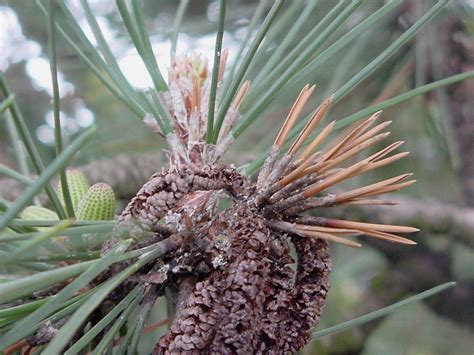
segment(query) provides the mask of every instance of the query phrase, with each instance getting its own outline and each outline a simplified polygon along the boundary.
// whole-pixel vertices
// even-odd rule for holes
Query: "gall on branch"
[[[339,205],[392,205],[397,203],[377,196],[409,187],[415,180],[409,180],[411,174],[403,174],[345,192],[330,192],[333,187],[356,176],[392,163],[406,156],[408,152],[394,153],[404,142],[395,142],[360,160],[361,153],[386,139],[390,133],[385,131],[390,122],[377,123],[379,112],[354,125],[335,138],[330,137],[336,123],[321,124],[332,103],[332,96],[323,101],[294,139],[289,139],[305,105],[316,87],[307,85],[302,89],[279,132],[256,181],[239,173],[233,166],[221,164],[221,158],[233,142],[232,129],[239,119],[239,107],[249,90],[250,82],[245,81],[233,99],[214,144],[206,144],[206,127],[210,90],[207,62],[198,55],[175,58],[169,73],[169,90],[160,96],[172,120],[173,132],[167,134],[169,166],[151,177],[123,211],[110,239],[101,252],[106,253],[123,238],[131,238],[135,241],[129,249],[165,244],[167,252],[155,260],[115,291],[115,299],[122,299],[138,282],[146,283],[146,293],[153,302],[168,288],[173,296],[174,310],[169,330],[156,344],[154,353],[265,353],[296,352],[306,344],[319,320],[328,295],[331,264],[328,248],[328,241],[352,247],[361,247],[355,236],[363,236],[404,244],[417,244],[411,240],[399,235],[418,231],[410,227],[359,222],[319,217],[318,210]],[[219,98],[227,53],[222,52],[217,93]],[[114,265],[102,278],[118,273],[126,267],[127,262]],[[145,120],[153,130],[160,132],[150,116]],[[232,201],[226,209],[219,208],[222,198]]]

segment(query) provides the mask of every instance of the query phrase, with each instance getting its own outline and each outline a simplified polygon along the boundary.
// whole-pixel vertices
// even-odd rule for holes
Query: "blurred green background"
[[[407,159],[371,175],[357,178],[371,181],[405,172],[414,172],[418,183],[403,192],[403,201],[410,205],[382,211],[353,209],[324,212],[372,221],[384,220],[424,227],[415,237],[419,244],[414,247],[396,246],[366,241],[363,248],[355,250],[332,245],[331,252],[333,259],[332,287],[320,329],[345,321],[446,281],[458,281],[457,286],[422,303],[402,309],[381,320],[313,341],[303,352],[310,354],[472,354],[474,350],[474,232],[469,228],[474,222],[474,79],[414,99],[385,111],[384,119],[393,120],[391,141],[405,140],[405,149],[412,152]],[[340,118],[423,84],[455,74],[474,69],[474,0],[453,0],[445,11],[419,33],[414,41],[400,50],[372,76],[332,109],[328,120]],[[58,41],[62,116],[65,142],[95,122],[100,132],[74,162],[79,165],[123,153],[139,157],[144,153],[153,152],[160,153],[164,143],[108,92],[63,41]],[[45,160],[53,158],[54,148],[46,21],[32,2],[25,0],[0,0],[0,70],[4,70],[33,135],[41,147]],[[308,112],[355,74],[420,17],[435,2],[428,0],[408,0],[381,23],[365,33],[317,72],[292,81],[266,112],[265,117],[244,134],[227,157],[228,161],[240,165],[251,162],[274,137],[291,104],[304,84],[315,83],[317,88]],[[91,0],[90,4],[124,73],[134,86],[146,89],[150,81],[121,21],[113,0]],[[191,0],[184,16],[178,41],[177,54],[195,51],[212,58],[217,17],[217,1]],[[172,26],[179,1],[148,1],[144,2],[147,25],[162,72],[169,64],[170,38]],[[258,1],[230,0],[223,46],[230,50],[230,61],[234,60]],[[16,168],[12,145],[8,138],[6,120],[0,120],[0,163]],[[365,2],[346,24],[345,32],[385,2],[377,0]],[[336,2],[323,0],[298,36],[303,37]],[[67,1],[77,19],[87,32],[86,22],[78,1]],[[289,1],[284,11],[301,11],[302,6]],[[255,77],[263,63],[256,63],[249,78]],[[360,185],[361,180],[353,179],[349,185]],[[406,211],[417,212],[408,216]]]

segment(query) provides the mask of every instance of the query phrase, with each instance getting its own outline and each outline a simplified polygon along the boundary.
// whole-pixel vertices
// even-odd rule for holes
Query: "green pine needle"
[[[456,285],[456,282],[447,282],[411,297],[378,310],[368,313],[364,315],[328,328],[314,332],[313,339],[317,339],[327,335],[334,334],[359,325],[364,324],[375,319],[385,316],[395,311],[400,308],[413,303],[419,302],[424,299],[444,291]]]
[[[115,57],[110,48],[98,24],[96,19],[91,10],[86,0],[80,0],[89,25],[98,44],[98,49],[103,56],[106,62],[114,81],[119,88],[121,88],[123,94],[130,98],[134,102],[141,107],[145,106],[144,102],[126,78],[122,72]]]
[[[295,77],[295,81],[301,80],[317,70],[320,66],[326,62],[340,51],[346,48],[350,45],[354,43],[354,41],[367,31],[373,29],[377,24],[381,20],[395,9],[402,4],[404,0],[391,0],[364,20],[338,39],[330,46],[318,55],[301,70],[299,74]]]
[[[70,220],[65,220],[58,223],[53,227],[48,230],[38,234],[36,237],[30,239],[15,249],[10,253],[4,257],[0,259],[0,265],[4,265],[12,262],[19,258],[22,255],[38,247],[45,242],[53,238],[58,236],[62,231],[70,225]]]
[[[189,0],[180,0],[180,2],[173,21],[171,37],[171,48],[170,53],[171,59],[172,59],[176,52],[177,47],[177,43],[179,32],[183,18],[189,4]]]
[[[264,12],[268,5],[269,0],[261,0],[258,5],[252,18],[246,30],[245,36],[241,43],[239,48],[235,56],[235,60],[231,67],[230,71],[226,77],[226,79],[223,84],[222,93],[221,95],[225,96],[233,79],[239,63],[243,57],[244,50],[248,45],[251,37],[255,29],[259,23]],[[276,24],[271,27],[271,28],[260,48],[264,47],[269,39],[269,35],[273,29],[278,25]],[[253,62],[250,64],[249,69],[259,60],[257,58],[258,52]],[[294,4],[298,5],[298,1],[294,1]],[[289,9],[285,13],[289,12]]]
[[[11,111],[6,111],[4,114],[5,118],[6,128],[16,160],[20,173],[26,177],[30,177],[32,175],[29,163],[30,159],[26,150],[21,140],[20,135],[16,126],[15,125]]]
[[[219,69],[220,69],[220,62],[222,51],[222,45],[224,30],[225,19],[226,9],[226,0],[221,0],[219,10],[219,18],[218,27],[215,45],[214,58],[212,77],[210,92],[209,103],[208,117],[207,122],[206,143],[212,143],[212,136],[214,128],[214,115],[215,111],[217,90]]]
[[[63,281],[71,277],[78,276],[97,261],[85,261],[87,262],[79,263],[47,271],[38,273],[12,281],[0,284],[0,304],[6,303],[30,295],[36,291]],[[3,348],[3,343],[0,341],[0,348]]]
[[[20,182],[23,184],[28,185],[32,184],[35,181],[28,177],[6,166],[2,164],[0,164],[0,174],[4,175],[10,178]]]
[[[56,159],[52,161],[50,165],[42,172],[34,184],[30,185],[9,209],[0,217],[0,232],[17,216],[20,211],[28,205],[33,198],[42,188],[48,184],[53,177],[57,174],[60,169],[65,167],[68,162],[72,157],[92,136],[96,130],[95,126],[83,132],[71,145],[61,152]]]
[[[78,36],[82,45],[87,49],[84,52],[79,45],[69,36],[61,26],[57,24],[56,28],[63,39],[71,46],[73,50],[86,65],[110,92],[126,105],[126,106],[140,118],[143,118],[146,112],[144,108],[130,97],[123,93],[121,90],[113,80],[114,75],[109,67],[102,58],[100,54],[88,39],[77,22],[74,16],[62,0],[58,4],[60,5],[66,21],[72,28],[75,36]],[[43,14],[47,16],[47,10],[41,2],[40,0],[35,0],[35,2]]]
[[[264,95],[254,95],[260,99],[250,108],[240,120],[238,125],[234,128],[233,133],[234,138],[238,137],[257,119],[262,116],[262,113],[275,98],[277,94],[289,81],[307,62],[318,48],[320,48],[328,39],[356,10],[361,4],[363,0],[355,0],[348,6],[341,11],[341,8],[345,7],[345,2],[341,2],[337,5],[327,14],[323,20],[325,25],[323,30],[318,24],[317,28],[323,31],[314,39],[312,39],[311,44],[307,46],[304,50],[297,52],[298,56],[291,61],[288,65],[282,68],[282,71],[274,71],[279,74],[274,80],[268,82],[261,91],[265,93]],[[244,102],[242,110],[245,110],[245,100]],[[252,97],[252,94],[247,97]]]
[[[261,27],[255,37],[251,45],[236,74],[236,76],[233,80],[227,93],[223,100],[219,109],[216,124],[214,131],[212,142],[216,142],[225,117],[233,99],[246,73],[248,68],[254,57],[256,52],[283,5],[285,1],[281,0],[276,0],[265,19]]]
[[[57,73],[56,33],[55,22],[55,14],[56,0],[49,0],[48,5],[48,26],[49,46],[50,66],[52,82],[53,96],[54,131],[54,136],[56,152],[58,156],[63,150],[61,125],[60,120],[60,106],[59,89]],[[70,218],[74,218],[75,214],[66,176],[65,168],[61,168],[59,172],[62,194],[67,215]]]
[[[380,54],[349,80],[340,88],[334,93],[333,105],[339,101],[355,89],[362,81],[366,79],[372,74],[384,63],[392,56],[403,46],[409,42],[416,34],[419,30],[435,17],[447,5],[447,0],[441,0],[433,7],[412,26],[399,37]],[[287,140],[290,141],[297,135],[304,125],[306,120],[303,120],[297,123],[289,135]],[[236,130],[236,134],[240,132],[240,131]],[[336,129],[339,127],[337,124]]]
[[[264,65],[261,71],[255,80],[256,85],[247,96],[247,98],[242,104],[242,112],[248,111],[255,102],[255,100],[267,93],[271,84],[286,75],[288,80],[295,70],[299,70],[307,61],[342,24],[362,3],[358,0],[354,2],[348,7],[348,2],[341,0],[334,6],[331,9],[291,51],[285,57],[278,65],[274,66],[270,60]],[[291,72],[286,69],[290,67],[295,68]],[[280,43],[277,47],[281,47]]]
[[[285,62],[290,63],[289,59],[290,55],[285,55],[288,47],[295,41],[295,37],[299,34],[303,26],[311,15],[318,2],[317,0],[312,0],[307,3],[305,8],[301,12],[296,21],[294,19],[294,14],[291,13],[292,9],[288,9],[284,14],[289,13],[287,21],[290,21],[290,27],[286,35],[282,34],[283,39],[279,41],[277,48],[273,52],[271,56],[266,61],[264,66],[259,70],[257,75],[253,81],[261,84],[263,79],[272,76],[273,71],[278,72],[279,62],[281,63]],[[300,42],[301,43],[290,52],[294,53],[298,53],[297,47],[304,48],[307,44]],[[320,29],[317,31],[312,30],[306,37],[311,37],[312,32],[318,33]],[[269,39],[267,35],[267,43],[271,43]],[[299,5],[296,0],[293,4]],[[284,60],[281,59],[285,54]],[[323,24],[323,21],[319,22]]]
[[[168,250],[164,247],[160,247],[159,243],[154,245],[154,249],[143,255],[136,261],[125,269],[110,279],[99,286],[97,288],[94,293],[94,296],[85,301],[83,305],[72,315],[66,323],[59,331],[55,338],[50,342],[45,350],[45,353],[53,354],[60,353],[92,311],[97,308],[106,297],[128,278],[134,274],[145,265],[164,254]]]
[[[162,76],[160,71],[150,42],[148,33],[146,29],[143,15],[140,4],[138,0],[133,0],[132,3],[133,9],[133,13],[135,17],[135,22],[139,37],[140,37],[144,53],[140,54],[148,70],[154,84],[156,91],[167,91],[168,87]]]
[[[447,78],[424,85],[397,96],[391,99],[386,100],[380,103],[359,111],[349,116],[339,120],[334,127],[334,132],[343,128],[353,123],[378,111],[394,106],[418,96],[443,87],[451,85],[470,78],[474,78],[474,71],[467,72],[451,76]],[[269,149],[267,149],[253,162],[246,166],[240,168],[240,170],[244,171],[246,175],[251,175],[257,171],[262,165],[265,159]],[[308,139],[308,141],[314,138],[316,134],[320,132],[320,130],[316,130]],[[297,132],[289,135],[290,140]]]
[[[106,353],[109,346],[118,332],[136,309],[143,296],[143,289],[137,287],[138,289],[137,293],[134,298],[133,298],[119,317],[101,340],[94,350],[93,355],[98,355]]]
[[[42,174],[45,168],[35,143],[29,131],[27,124],[22,115],[15,100],[10,107],[11,116],[15,125],[15,127],[25,147],[34,169],[38,175]],[[61,204],[58,196],[54,190],[48,182],[43,186],[57,214],[62,218],[66,218],[67,216]],[[5,80],[3,72],[0,72],[0,92],[7,98],[10,94],[10,90]],[[5,227],[0,227],[0,232],[3,228]]]
[[[133,17],[130,13],[124,0],[116,0],[117,7],[133,43],[145,65],[153,81],[156,91],[150,90],[153,95],[160,91],[167,91],[168,87],[162,76],[157,64],[146,29],[143,16],[140,5],[136,0],[133,1]],[[141,117],[143,119],[148,111],[151,111],[155,116],[159,124],[162,131],[165,136],[172,131],[172,122],[166,109],[160,99],[150,100],[145,94],[139,98],[143,100],[146,110]]]
[[[13,94],[11,94],[3,100],[0,104],[0,113],[2,113],[12,105],[15,99],[15,95]]]
[[[77,292],[110,266],[116,260],[117,256],[125,251],[127,247],[131,244],[131,239],[123,242],[105,256],[98,260],[93,262],[82,274],[64,288],[57,294],[34,312],[17,324],[8,332],[0,338],[0,348],[4,348],[17,341],[29,335],[30,325],[39,323],[51,315],[60,308],[64,303],[74,296]]]
[[[139,285],[134,288],[129,294],[88,331],[77,341],[63,354],[67,355],[71,355],[79,353],[86,346],[98,335],[113,321],[125,310],[132,308],[131,306],[136,299],[140,299],[140,296],[143,291],[143,286]]]
[[[31,312],[37,309],[41,306],[46,302],[47,302],[48,298],[44,298],[44,299],[32,301],[32,302],[25,303],[21,305],[11,307],[3,309],[0,310],[0,319],[5,318],[13,317],[15,318]]]
[[[345,96],[390,58],[393,54],[415,36],[418,31],[422,28],[437,15],[441,12],[448,2],[448,0],[440,0],[431,9],[406,31],[399,37],[378,56],[341,87],[335,92],[333,103],[337,102]]]

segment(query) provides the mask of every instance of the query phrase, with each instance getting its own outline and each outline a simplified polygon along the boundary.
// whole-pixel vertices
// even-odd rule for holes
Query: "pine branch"
[[[351,210],[356,209],[364,214],[370,215],[371,219],[376,222],[382,220],[388,223],[410,225],[434,232],[444,232],[453,228],[460,232],[460,236],[470,245],[474,244],[469,237],[470,231],[474,230],[474,208],[458,206],[440,201],[427,201],[407,196],[397,195],[392,200],[400,202],[400,206],[379,206],[375,209],[371,206],[351,206]],[[92,184],[102,181],[112,186],[118,197],[122,199],[129,199],[149,178],[155,172],[164,164],[164,158],[158,154],[152,153],[138,156],[122,154],[110,159],[97,160],[85,165],[80,166],[76,168],[84,173]],[[0,197],[13,201],[21,194],[25,185],[12,179],[0,179]]]

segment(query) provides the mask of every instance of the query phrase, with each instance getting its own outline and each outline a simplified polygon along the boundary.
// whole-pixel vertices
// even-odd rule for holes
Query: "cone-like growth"
[[[76,216],[78,220],[110,220],[114,218],[116,203],[114,192],[108,184],[104,183],[96,183],[89,189],[81,201]]]
[[[86,176],[78,170],[74,169],[66,170],[66,177],[74,211],[77,211],[82,198],[83,198],[89,189],[90,186]],[[65,206],[64,198],[60,181],[58,183],[57,191],[62,204]]]
[[[59,220],[57,214],[53,211],[47,208],[36,206],[27,206],[21,213],[20,217],[25,220]]]
[[[45,220],[50,221],[59,220],[59,219],[56,213],[50,209],[38,206],[28,206],[21,212],[20,217],[22,219],[31,221],[40,220]],[[37,227],[36,229],[40,231],[44,231],[50,229],[47,227]]]
[[[333,188],[352,178],[392,163],[406,156],[406,152],[390,155],[404,142],[395,142],[358,161],[360,154],[384,140],[391,133],[383,131],[391,122],[384,122],[374,126],[381,112],[355,124],[334,140],[330,136],[335,127],[334,121],[318,129],[334,98],[329,96],[314,112],[295,138],[292,134],[315,87],[306,84],[291,109],[255,182],[239,173],[233,166],[221,164],[219,160],[233,141],[232,128],[240,117],[239,107],[251,84],[247,81],[243,83],[222,123],[215,146],[205,143],[209,84],[205,59],[184,57],[174,59],[169,78],[169,91],[160,94],[175,131],[168,135],[170,167],[154,174],[123,210],[109,238],[102,246],[102,255],[107,255],[117,247],[121,239],[133,240],[132,250],[150,247],[161,254],[148,253],[139,258],[116,262],[90,282],[90,290],[119,274],[132,264],[138,266],[129,269],[139,273],[125,279],[88,319],[90,323],[108,313],[139,284],[145,285],[143,299],[138,299],[141,315],[145,318],[157,298],[169,287],[177,294],[174,314],[168,331],[156,344],[154,354],[181,353],[297,353],[310,339],[314,328],[318,323],[327,298],[331,265],[328,249],[329,242],[352,247],[362,247],[355,237],[364,236],[401,244],[417,244],[411,240],[398,235],[418,231],[411,227],[341,220],[322,216],[322,208],[343,205],[391,205],[395,202],[375,197],[410,186],[415,180],[405,180],[413,174],[404,174],[368,184],[344,192]],[[109,220],[115,217],[115,197],[112,188],[103,182],[88,188],[87,179],[77,171],[69,171],[67,176],[77,220]],[[220,199],[224,194],[233,202],[224,212],[218,210]],[[34,219],[57,218],[52,211],[42,209],[50,212],[49,216],[35,214]],[[36,336],[45,344],[52,339],[42,339],[40,330]]]

